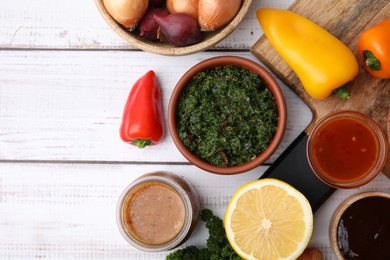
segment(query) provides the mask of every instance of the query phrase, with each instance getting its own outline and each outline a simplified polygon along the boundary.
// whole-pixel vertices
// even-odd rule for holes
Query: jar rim
[[[173,248],[180,244],[186,237],[189,232],[191,228],[193,216],[193,210],[191,204],[191,199],[183,188],[177,183],[173,180],[169,178],[165,178],[161,176],[153,175],[146,176],[147,174],[137,179],[126,187],[119,198],[117,205],[116,213],[117,219],[117,224],[120,232],[127,242],[128,242],[133,246],[138,249],[149,252],[156,252],[165,251]],[[152,182],[162,183],[169,186],[175,190],[178,194],[182,200],[185,207],[185,218],[183,226],[178,234],[172,239],[164,243],[155,245],[144,243],[135,238],[126,228],[124,222],[123,213],[124,215],[124,203],[129,196],[131,196],[132,192],[142,185]],[[164,172],[163,174],[167,174],[167,175],[172,177],[173,174],[168,173]]]
[[[342,188],[347,189],[359,187],[366,184],[376,177],[382,170],[386,162],[388,151],[388,146],[385,135],[380,127],[372,118],[365,114],[358,111],[346,110],[342,110],[328,114],[319,120],[310,131],[306,146],[306,155],[309,166],[313,172],[321,181],[330,186],[337,188]],[[353,181],[347,181],[343,182],[334,180],[327,177],[325,173],[318,166],[316,162],[313,158],[312,146],[315,134],[328,123],[341,118],[352,118],[364,123],[372,132],[378,144],[378,157],[375,163],[367,174],[366,173],[363,177]]]

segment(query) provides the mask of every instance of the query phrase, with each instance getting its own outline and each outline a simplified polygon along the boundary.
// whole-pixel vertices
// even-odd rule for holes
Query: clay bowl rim
[[[145,51],[157,54],[169,56],[177,56],[193,54],[207,49],[217,44],[233,32],[245,17],[248,12],[253,0],[242,0],[241,6],[235,17],[227,24],[214,32],[206,33],[210,36],[196,44],[183,47],[176,47],[171,45],[144,40],[128,32],[125,27],[116,22],[106,10],[103,4],[103,0],[95,0],[95,3],[99,11],[103,18],[108,24],[113,31],[117,33],[120,37],[133,46]]]
[[[183,156],[196,166],[206,171],[217,174],[226,175],[230,175],[242,173],[251,170],[265,162],[275,151],[281,142],[285,132],[287,121],[287,108],[283,92],[275,78],[261,65],[249,59],[237,56],[220,56],[204,60],[187,70],[177,83],[173,91],[169,102],[168,111],[168,125],[171,136],[176,146]],[[215,166],[197,157],[188,150],[181,141],[176,130],[176,106],[182,91],[186,87],[188,80],[197,74],[197,73],[206,69],[225,65],[233,65],[240,66],[257,73],[264,79],[276,102],[278,113],[278,117],[277,130],[271,142],[267,148],[253,160],[238,166],[222,167]]]
[[[343,259],[343,257],[338,247],[336,233],[337,235],[337,228],[341,217],[347,208],[355,202],[361,199],[369,197],[382,197],[386,198],[390,200],[390,194],[384,192],[376,191],[365,191],[367,192],[362,192],[352,195],[344,200],[338,205],[333,214],[329,223],[329,229],[328,233],[330,245],[333,251],[338,258],[339,259]]]

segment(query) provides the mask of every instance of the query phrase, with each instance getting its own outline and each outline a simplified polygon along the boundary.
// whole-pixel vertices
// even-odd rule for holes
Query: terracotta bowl
[[[258,64],[248,59],[234,56],[221,56],[202,61],[187,71],[178,82],[173,92],[169,103],[168,114],[169,131],[175,144],[184,157],[188,159],[192,163],[198,167],[211,173],[227,175],[242,173],[250,170],[258,166],[267,160],[274,152],[279,145],[283,137],[285,131],[287,118],[286,105],[283,93],[277,82],[271,74],[264,68]],[[249,162],[237,166],[223,167],[219,167],[211,164],[201,159],[188,150],[179,138],[176,125],[176,107],[182,92],[185,88],[189,80],[199,72],[209,68],[218,67],[228,65],[233,65],[240,66],[257,73],[264,79],[276,102],[278,113],[278,117],[277,130],[271,142],[265,151]]]
[[[213,32],[204,33],[204,39],[199,43],[194,45],[183,47],[175,47],[167,43],[149,41],[138,37],[135,33],[131,33],[124,27],[115,21],[108,13],[104,7],[103,0],[94,0],[101,14],[110,27],[120,36],[130,44],[142,50],[158,54],[170,56],[187,55],[202,51],[215,45],[229,35],[241,22],[247,13],[252,2],[252,0],[243,0],[240,10],[232,21],[223,27]]]

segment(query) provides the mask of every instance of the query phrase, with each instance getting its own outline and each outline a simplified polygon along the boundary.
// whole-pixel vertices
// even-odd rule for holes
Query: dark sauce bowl
[[[331,219],[329,229],[329,237],[331,246],[338,259],[388,259],[390,252],[390,194],[379,192],[365,192],[356,194],[345,200],[341,203],[335,211]]]
[[[228,175],[242,173],[250,170],[260,165],[268,159],[275,151],[279,145],[283,137],[286,128],[287,116],[286,105],[283,93],[279,85],[272,75],[263,67],[256,63],[248,59],[235,56],[218,56],[220,57],[211,58],[198,63],[187,71],[178,82],[171,96],[168,111],[168,118],[169,130],[176,146],[185,158],[198,167],[206,171],[217,174]],[[207,69],[224,66],[228,65],[235,65],[257,73],[266,83],[275,100],[278,113],[277,130],[272,140],[266,149],[255,158],[241,165],[222,167],[216,166],[200,158],[191,152],[182,142],[177,132],[176,115],[176,108],[182,92],[187,86],[188,82],[198,73]]]

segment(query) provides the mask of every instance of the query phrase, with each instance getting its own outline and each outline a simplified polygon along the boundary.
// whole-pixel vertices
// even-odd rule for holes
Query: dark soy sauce
[[[382,259],[390,259],[390,199],[384,197],[377,196],[373,197],[368,197],[360,199],[349,206],[342,215],[338,224],[337,233],[337,242],[341,253],[345,259],[373,259],[377,260]]]

